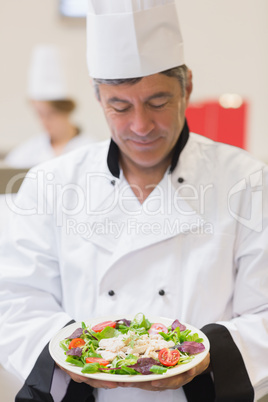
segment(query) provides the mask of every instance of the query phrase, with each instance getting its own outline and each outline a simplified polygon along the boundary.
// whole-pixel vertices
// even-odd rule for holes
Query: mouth
[[[130,139],[128,140],[136,146],[139,147],[148,147],[156,145],[160,140],[161,139],[159,136],[158,138],[144,140],[144,139]]]

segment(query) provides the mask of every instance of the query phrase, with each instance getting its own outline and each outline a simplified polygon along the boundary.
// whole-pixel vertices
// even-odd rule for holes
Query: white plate
[[[198,333],[199,337],[203,339],[203,343],[205,347],[204,351],[196,355],[192,361],[188,363],[180,365],[168,370],[163,374],[135,375],[119,375],[103,373],[85,374],[81,373],[81,367],[75,366],[65,361],[66,357],[63,350],[59,344],[61,341],[71,335],[77,328],[81,327],[81,323],[77,322],[61,329],[51,340],[49,344],[49,352],[56,363],[73,373],[86,377],[105,381],[124,382],[140,382],[158,380],[177,375],[186,371],[198,365],[207,355],[210,347],[208,339],[204,333],[198,329],[188,324],[183,324],[193,333]],[[93,326],[104,321],[113,321],[124,318],[129,320],[133,320],[134,316],[125,316],[113,316],[96,318],[84,321],[87,326],[89,325]],[[171,325],[175,320],[161,317],[154,317],[148,316],[149,321],[152,323],[161,323],[167,326]]]

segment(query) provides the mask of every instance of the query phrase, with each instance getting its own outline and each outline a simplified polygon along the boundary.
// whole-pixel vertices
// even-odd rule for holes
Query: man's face
[[[171,159],[171,152],[176,142],[183,127],[184,121],[185,111],[187,103],[187,96],[182,96],[180,84],[176,78],[170,77],[163,74],[155,74],[144,78],[136,84],[111,85],[101,84],[99,86],[101,102],[111,133],[113,139],[120,149],[120,157],[124,167],[135,166],[139,168],[146,169],[161,167],[167,167]]]

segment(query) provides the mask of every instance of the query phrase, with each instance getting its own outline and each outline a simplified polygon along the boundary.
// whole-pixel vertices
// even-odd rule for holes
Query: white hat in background
[[[47,45],[39,45],[34,48],[31,59],[28,82],[28,96],[34,100],[56,100],[69,98],[71,96],[68,92],[67,78],[65,73],[66,67],[64,64],[64,55],[63,50],[54,45]]]
[[[153,74],[184,64],[183,45],[176,8],[175,0],[88,0],[89,8],[87,18],[87,61],[90,75],[95,78],[108,79],[141,77]]]

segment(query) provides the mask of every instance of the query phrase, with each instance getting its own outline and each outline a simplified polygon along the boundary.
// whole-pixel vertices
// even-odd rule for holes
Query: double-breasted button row
[[[183,183],[184,182],[184,178],[180,177],[176,180],[180,183]],[[113,180],[110,181],[110,182],[114,187],[116,183],[116,180],[113,179]]]
[[[165,291],[162,289],[160,289],[158,293],[160,296],[164,296],[165,295]],[[109,296],[114,296],[115,294],[114,290],[109,290],[108,293]]]

